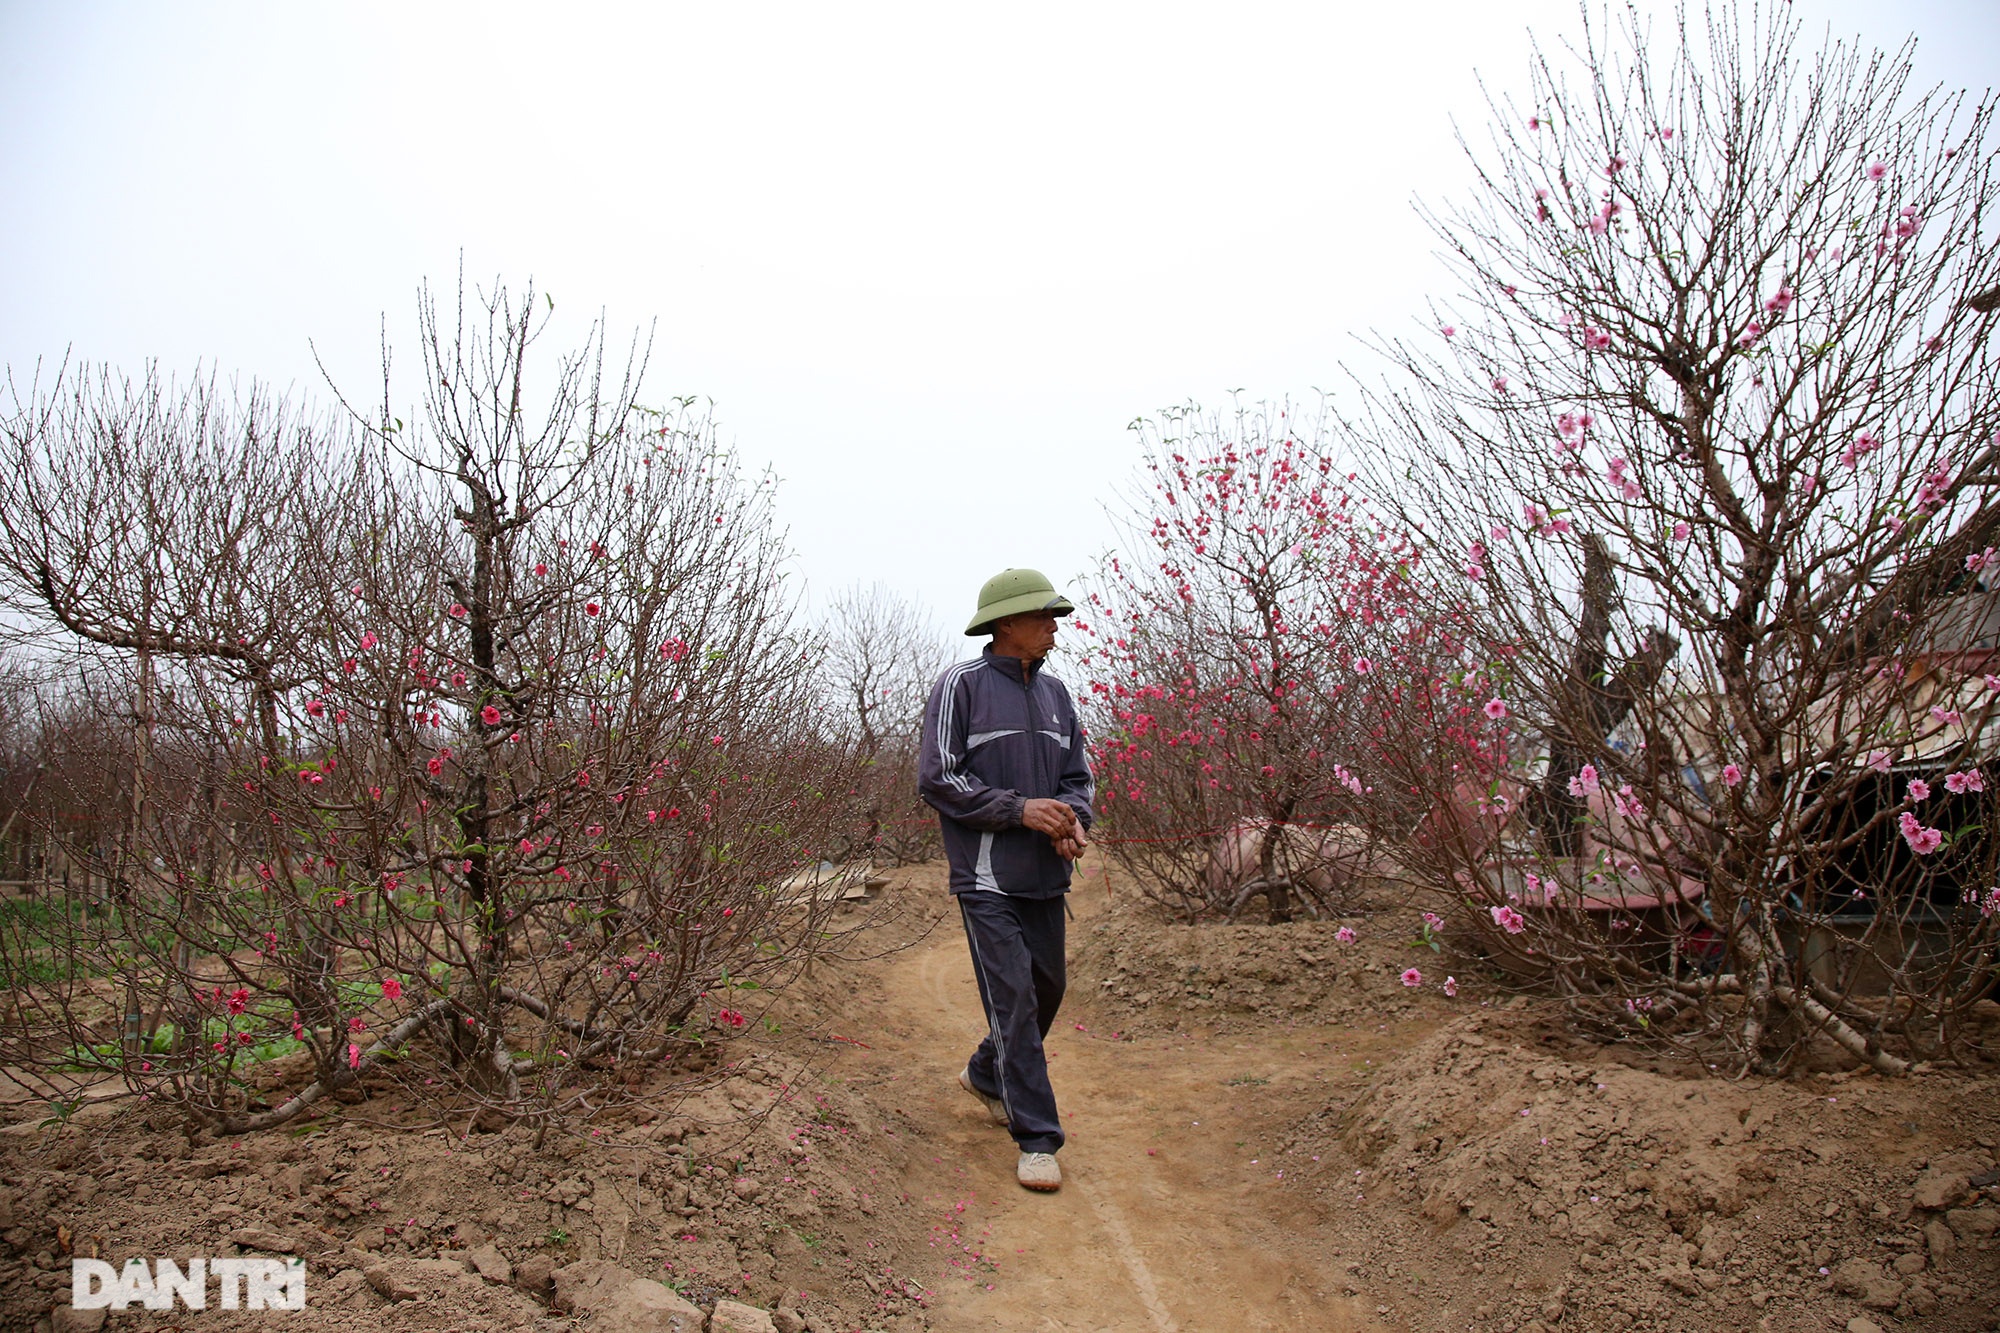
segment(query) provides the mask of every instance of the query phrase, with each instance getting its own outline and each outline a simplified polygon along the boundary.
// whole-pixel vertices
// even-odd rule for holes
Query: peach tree
[[[127,768],[120,837],[97,850],[114,897],[110,913],[57,912],[44,935],[15,934],[14,945],[70,958],[59,982],[23,992],[16,1055],[54,1073],[115,1078],[223,1133],[273,1126],[370,1080],[393,1079],[440,1106],[564,1123],[704,1061],[705,1047],[743,1025],[758,988],[787,976],[817,945],[827,907],[785,883],[842,836],[850,752],[812,724],[816,645],[796,621],[767,479],[746,476],[690,401],[650,410],[638,403],[641,356],[610,378],[595,329],[580,354],[539,362],[536,294],[499,291],[443,317],[427,294],[421,305],[423,398],[407,420],[390,405],[313,420],[280,403],[98,378],[60,386],[10,420],[5,562],[16,604],[46,629],[45,647],[128,680],[141,744],[100,759]]]
[[[1492,102],[1488,144],[1471,152],[1477,188],[1462,205],[1426,213],[1458,280],[1420,334],[1378,344],[1392,366],[1350,426],[1373,489],[1454,578],[1425,589],[1432,612],[1462,624],[1478,658],[1449,681],[1480,708],[1485,747],[1507,760],[1479,777],[1500,805],[1480,837],[1412,839],[1419,873],[1463,899],[1497,960],[1559,986],[1594,1023],[1675,1042],[1733,1066],[1780,1070],[1826,1041],[1888,1073],[1959,1048],[1963,1016],[1994,979],[1994,558],[2000,535],[2000,414],[1993,333],[2000,288],[1992,98],[1912,89],[1910,53],[1805,47],[1782,5],[1747,4],[1646,29],[1635,17],[1590,26],[1570,58],[1537,57],[1523,97]],[[1465,803],[1436,732],[1413,741],[1399,780],[1427,789],[1434,809]]]
[[[1332,460],[1332,441],[1319,418],[1301,421],[1287,408],[1267,406],[1220,415],[1186,408],[1140,423],[1146,484],[1129,506],[1124,545],[1105,560],[1077,624],[1088,644],[1086,698],[1096,716],[1092,750],[1108,852],[1153,897],[1191,915],[1236,911],[1246,885],[1265,892],[1272,920],[1289,919],[1296,897],[1313,913],[1332,906],[1334,873],[1365,857],[1357,810],[1390,800],[1373,788],[1374,752],[1399,729],[1398,715],[1427,691],[1407,683],[1437,674],[1412,668],[1450,651],[1451,637],[1412,613],[1416,552],[1407,536],[1369,507]]]

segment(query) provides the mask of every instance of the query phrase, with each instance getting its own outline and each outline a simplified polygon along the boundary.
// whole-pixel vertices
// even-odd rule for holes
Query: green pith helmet
[[[968,637],[992,633],[994,621],[1010,616],[1031,612],[1049,611],[1059,616],[1069,615],[1075,609],[1072,603],[1058,593],[1045,575],[1033,569],[1008,569],[988,580],[980,590],[977,610],[965,632]]]

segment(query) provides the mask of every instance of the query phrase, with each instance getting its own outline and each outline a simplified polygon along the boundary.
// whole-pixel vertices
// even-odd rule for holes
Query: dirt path
[[[224,1254],[248,1230],[294,1245],[314,1273],[312,1327],[368,1333],[545,1327],[553,1270],[601,1257],[675,1285],[706,1306],[723,1295],[806,1313],[812,1333],[1088,1333],[1120,1331],[1583,1329],[1656,1333],[1837,1328],[1860,1316],[1959,1333],[1990,1329],[2000,1302],[2000,1096],[1992,1064],[1887,1081],[1832,1065],[1782,1081],[1727,1080],[1588,1043],[1528,996],[1505,997],[1470,972],[1455,996],[1400,980],[1411,961],[1439,970],[1399,907],[1358,910],[1345,943],[1331,921],[1189,930],[1107,897],[1095,872],[1073,894],[1072,997],[1050,1042],[1054,1080],[1070,1131],[1062,1193],[1033,1196],[1013,1183],[1014,1147],[954,1078],[984,1028],[961,936],[935,865],[898,870],[873,917],[850,907],[849,953],[782,994],[731,1055],[738,1076],[644,1116],[617,1117],[538,1147],[531,1124],[480,1135],[429,1123],[429,1110],[387,1082],[310,1132],[221,1141],[161,1131],[103,1101],[60,1127],[39,1127],[40,1109],[0,1132],[0,1328],[36,1328],[68,1290],[64,1246],[85,1238],[106,1256]],[[516,1286],[425,1267],[489,1244],[511,1268]],[[2000,1052],[2000,1008],[1991,1008],[1973,1045]],[[391,1302],[377,1269],[430,1294]],[[131,1327],[180,1327],[166,1311]]]
[[[937,1248],[962,1252],[972,1280],[940,1283],[933,1319],[936,1328],[1034,1330],[1038,1333],[1129,1330],[1157,1333],[1294,1329],[1377,1329],[1365,1300],[1340,1296],[1335,1274],[1305,1264],[1296,1239],[1309,1220],[1292,1216],[1259,1147],[1317,1093],[1329,1047],[1360,1059],[1365,1044],[1348,1030],[1298,1028],[1128,1040],[1095,1031],[1075,993],[1049,1043],[1052,1075],[1070,1138],[1061,1158],[1066,1184],[1056,1196],[1031,1195],[1013,1182],[1014,1146],[953,1079],[985,1027],[961,936],[948,916],[924,942],[890,960],[858,1012],[872,1012],[874,1037],[852,1073],[876,1082],[904,1113],[933,1126],[932,1159],[905,1176],[959,1219],[957,1236],[942,1228]],[[1078,913],[1071,941],[1103,910],[1104,889],[1092,881],[1072,896]]]

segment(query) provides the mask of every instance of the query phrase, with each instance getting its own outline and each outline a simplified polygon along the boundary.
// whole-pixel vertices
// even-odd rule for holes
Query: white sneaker
[[[992,1121],[996,1124],[1004,1127],[1008,1125],[1009,1119],[1006,1108],[1001,1099],[983,1093],[969,1079],[969,1066],[958,1075],[958,1082],[961,1087],[980,1101],[986,1108]]]
[[[1054,1154],[1023,1152],[1017,1165],[1017,1181],[1024,1187],[1034,1191],[1051,1192],[1058,1190],[1062,1182],[1061,1169]]]

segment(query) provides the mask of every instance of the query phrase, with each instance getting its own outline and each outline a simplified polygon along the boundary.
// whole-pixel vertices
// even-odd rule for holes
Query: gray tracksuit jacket
[[[1072,870],[1046,835],[1021,825],[1023,807],[1029,798],[1057,798],[1071,806],[1086,829],[1093,823],[1093,788],[1077,711],[1064,683],[1038,669],[1025,677],[1020,659],[996,656],[989,646],[980,658],[955,664],[944,672],[933,689],[924,716],[918,774],[918,794],[940,813],[952,894],[981,890],[1031,898],[1053,898],[1067,892]]]

